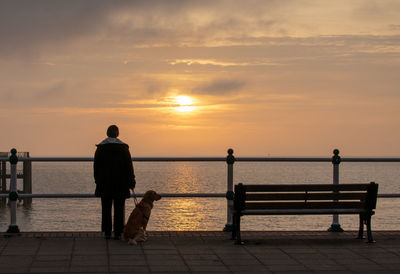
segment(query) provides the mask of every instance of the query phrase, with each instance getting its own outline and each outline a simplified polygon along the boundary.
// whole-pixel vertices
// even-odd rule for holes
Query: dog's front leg
[[[143,228],[145,232],[146,230],[149,219],[148,218],[144,218],[143,223]]]
[[[143,223],[143,236],[145,240],[147,240],[147,236],[146,229],[148,222],[149,219],[145,219]]]
[[[137,241],[133,238],[129,238],[131,239],[128,239],[128,243],[131,245],[137,245]]]
[[[137,241],[146,241],[146,236],[145,232],[141,227],[139,234],[138,232]]]

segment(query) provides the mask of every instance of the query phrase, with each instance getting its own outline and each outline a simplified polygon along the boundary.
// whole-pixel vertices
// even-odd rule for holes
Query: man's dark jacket
[[[134,188],[136,183],[131,156],[128,145],[115,138],[106,138],[101,144],[97,145],[94,161],[94,175],[96,186],[95,194],[97,197],[120,198],[130,198],[130,188]],[[107,140],[113,141],[111,143]]]

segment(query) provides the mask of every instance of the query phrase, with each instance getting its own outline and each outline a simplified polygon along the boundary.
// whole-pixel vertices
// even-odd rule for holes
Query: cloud
[[[223,67],[237,67],[260,66],[277,66],[282,65],[277,62],[273,62],[269,59],[260,57],[255,60],[248,60],[251,62],[237,61],[234,60],[230,61],[225,61],[214,59],[176,59],[173,61],[169,61],[169,64],[174,65],[184,64],[188,66],[197,65],[207,65]]]
[[[89,33],[102,26],[106,15],[106,11],[111,5],[99,1],[99,5],[96,5],[96,1],[31,1],[28,0],[24,1],[2,1],[0,5],[0,49],[4,54],[16,55],[23,54],[26,56],[34,56],[38,54],[37,49],[38,47],[49,44],[56,45],[64,43],[69,40]]]
[[[36,59],[52,53],[67,54],[73,44],[80,48],[85,47],[95,50],[101,47],[110,51],[119,48],[126,50],[149,47],[203,46],[212,47],[216,46],[262,44],[264,38],[279,37],[306,37],[324,35],[336,35],[346,33],[359,33],[360,25],[367,20],[363,17],[357,21],[350,16],[355,14],[368,15],[375,6],[379,6],[379,14],[392,14],[384,23],[389,32],[398,32],[399,21],[395,19],[398,12],[397,5],[393,2],[382,1],[378,3],[370,1],[364,5],[337,2],[329,4],[335,8],[327,19],[321,18],[321,12],[326,13],[328,8],[313,1],[307,6],[298,1],[251,0],[247,1],[223,0],[197,0],[189,1],[175,0],[123,1],[93,0],[77,1],[31,0],[11,1],[0,1],[0,56],[12,58],[20,57]],[[332,30],[329,18],[340,15],[340,26]],[[372,25],[380,24],[381,17],[368,22],[367,29],[363,28],[363,32],[368,33]],[[220,62],[216,65],[229,65],[229,62]],[[345,9],[344,15],[334,13],[339,11]],[[306,11],[309,16],[297,16]]]
[[[224,95],[237,92],[241,90],[245,85],[245,82],[240,80],[232,80],[218,79],[220,80],[215,80],[209,83],[198,86],[193,89],[194,94],[202,94],[213,95],[217,96],[220,95]]]
[[[190,92],[201,95],[223,95],[238,93],[246,86],[248,92],[268,88],[270,83],[280,86],[290,85],[292,75],[309,71],[302,85],[313,86],[326,81],[326,75],[346,69],[356,71],[376,64],[398,66],[400,49],[400,35],[339,35],[298,37],[276,36],[282,30],[297,22],[296,16],[291,22],[282,11],[300,6],[294,1],[223,1],[107,1],[103,0],[83,1],[49,1],[0,1],[0,56],[26,57],[17,65],[12,57],[8,64],[0,59],[0,80],[3,93],[7,92],[7,98],[32,98],[38,94],[45,94],[38,104],[105,106],[137,98],[154,98],[175,90],[179,93]],[[38,82],[46,82],[47,86],[37,87]],[[15,68],[11,71],[9,66],[13,61]],[[393,21],[392,26],[399,26],[398,22]],[[16,90],[16,95],[11,94],[9,90]],[[80,100],[76,101],[73,96],[80,96]],[[390,76],[392,70],[385,73]]]
[[[15,1],[5,1],[0,2],[0,54],[4,57],[17,57],[23,54],[25,58],[39,58],[43,53],[67,48],[72,43],[83,40],[93,39],[90,46],[98,48],[100,40],[117,43],[126,43],[133,47],[146,47],[150,46],[216,44],[234,36],[249,36],[249,30],[254,28],[258,31],[270,29],[275,23],[275,19],[265,18],[265,12],[272,6],[277,6],[276,1],[251,1],[247,2],[222,0],[216,1],[206,0],[186,1],[176,0],[164,1],[160,0],[154,1],[110,1],[106,0],[66,1],[41,0],[33,1],[27,0]],[[259,7],[253,10],[253,4]]]
[[[206,65],[223,66],[221,67],[230,66],[244,66],[248,65],[248,63],[244,63],[226,62],[208,59],[177,59],[168,63],[172,64],[170,65],[185,64],[189,66],[196,64],[202,65]]]
[[[377,19],[381,20],[384,19],[391,19],[398,18],[400,10],[400,2],[391,0],[385,1],[380,1],[366,0],[360,2],[359,6],[356,6],[353,10],[353,15],[358,16],[364,19],[371,20]]]

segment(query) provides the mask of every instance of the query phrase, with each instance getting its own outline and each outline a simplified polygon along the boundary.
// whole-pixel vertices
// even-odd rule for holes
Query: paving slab
[[[213,231],[190,232],[164,231],[149,232],[149,241],[132,246],[121,240],[105,240],[100,232],[26,232],[13,235],[0,232],[0,273],[211,273],[350,273],[400,273],[400,231],[373,231],[376,243],[368,244],[363,240],[354,239],[357,232],[353,231],[334,233],[323,231],[284,232],[276,231],[243,232],[244,245],[235,245],[230,238],[230,233]]]

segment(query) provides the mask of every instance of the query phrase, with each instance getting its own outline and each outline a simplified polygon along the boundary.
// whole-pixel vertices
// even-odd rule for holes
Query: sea
[[[227,166],[225,162],[134,162],[137,185],[135,193],[143,193],[148,190],[154,190],[159,193],[227,193]],[[21,231],[100,231],[101,217],[101,207],[99,198],[33,198],[32,205],[28,207],[19,203],[17,209],[17,225]],[[155,203],[147,229],[153,231],[222,231],[227,222],[227,200],[223,198],[171,198],[165,197]],[[233,183],[256,184],[308,184],[333,183],[333,164],[325,162],[235,162],[234,167]],[[33,193],[94,193],[93,162],[32,162]],[[400,194],[400,163],[342,162],[339,169],[339,184],[376,182],[379,186],[379,194]],[[242,230],[260,231],[319,231],[326,230],[332,225],[332,215],[291,216],[243,216]],[[372,219],[372,230],[400,230],[400,198],[378,198],[376,213]],[[339,215],[339,223],[344,230],[358,230],[358,215]],[[10,207],[0,207],[0,231],[6,231],[10,223]],[[127,218],[135,206],[132,198],[127,200],[125,214]],[[18,179],[18,189],[22,189],[22,182]],[[22,169],[20,162],[17,169]]]

